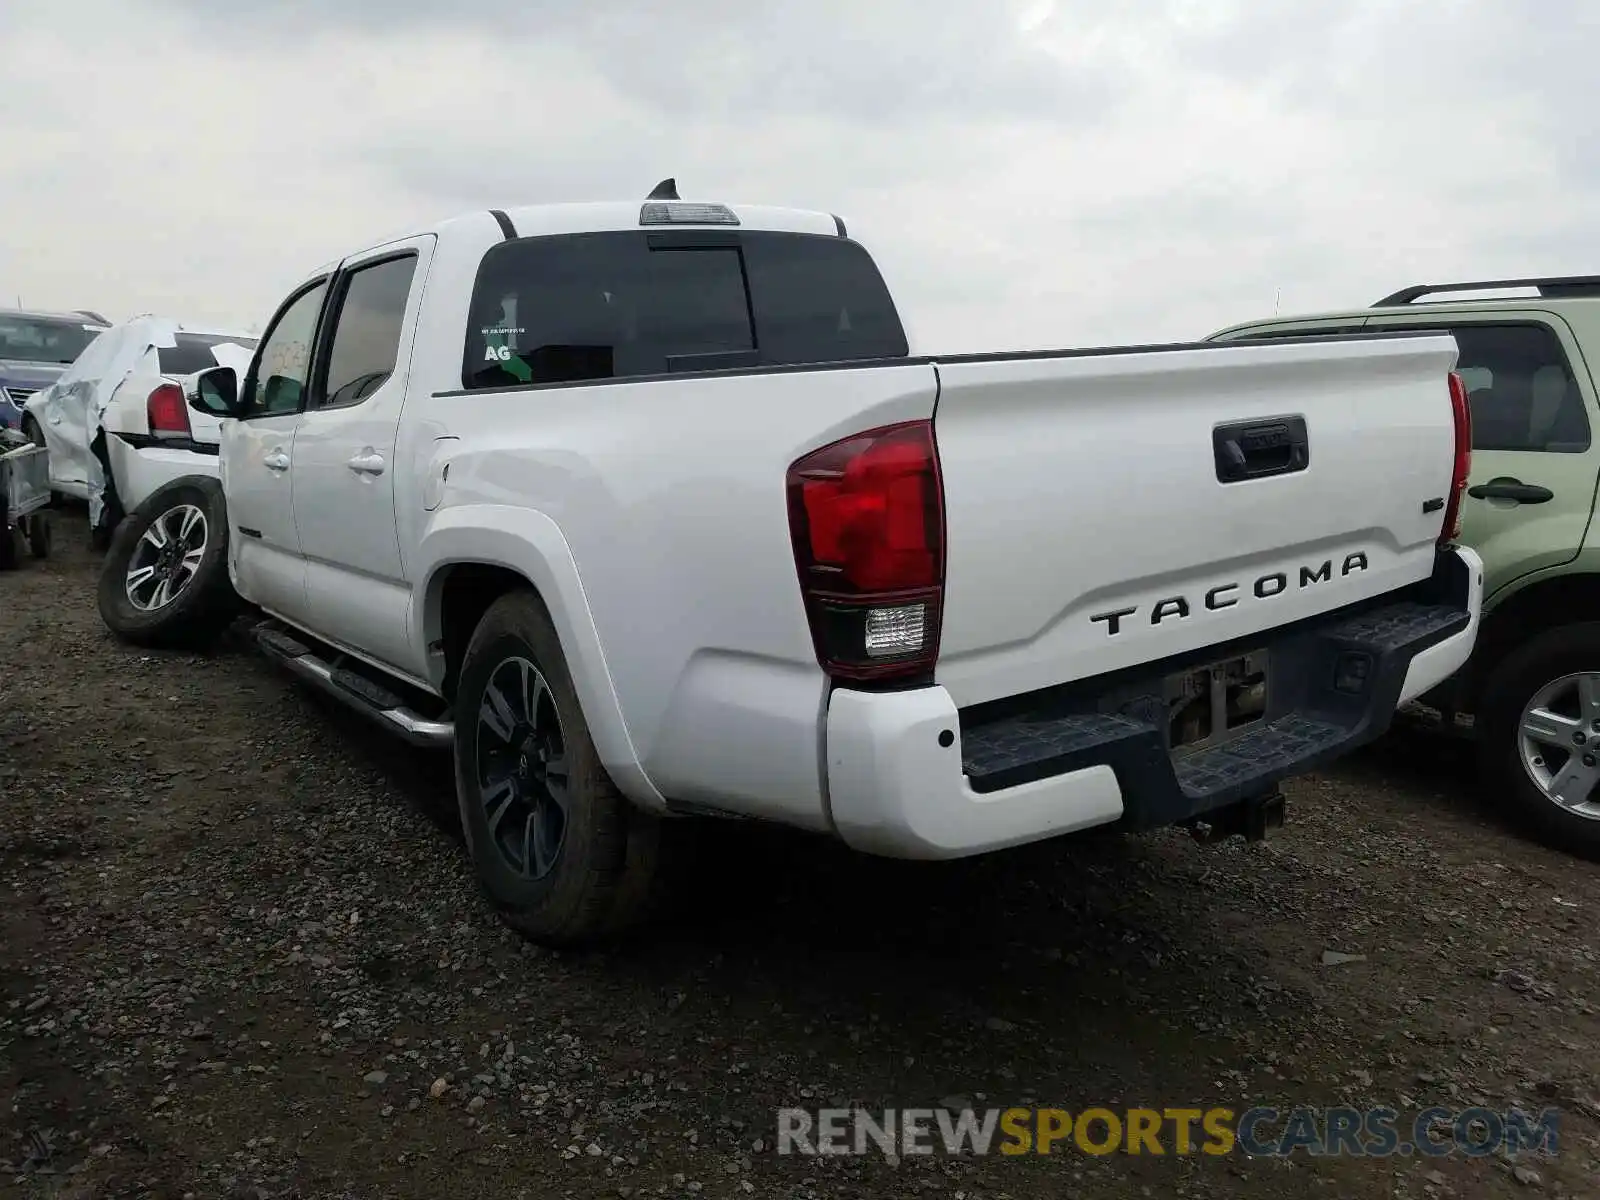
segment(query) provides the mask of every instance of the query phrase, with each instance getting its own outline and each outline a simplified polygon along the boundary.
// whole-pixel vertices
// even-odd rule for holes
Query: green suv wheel
[[[1480,716],[1479,756],[1483,779],[1495,803],[1507,803],[1543,840],[1564,851],[1600,858],[1600,623],[1581,623],[1550,629],[1511,653],[1495,667],[1484,685]]]

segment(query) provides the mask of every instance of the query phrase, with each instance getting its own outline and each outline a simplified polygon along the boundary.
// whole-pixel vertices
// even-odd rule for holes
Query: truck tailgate
[[[939,361],[940,392],[935,423],[946,510],[946,579],[938,678],[962,707],[1202,649],[1389,592],[1431,575],[1451,479],[1454,427],[1447,380],[1458,350],[1450,336],[1404,335],[1307,342],[1172,348],[1105,353],[969,357]]]

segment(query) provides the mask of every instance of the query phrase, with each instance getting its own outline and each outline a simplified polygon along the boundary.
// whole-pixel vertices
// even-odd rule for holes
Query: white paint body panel
[[[418,493],[409,474],[397,476],[393,466],[402,409],[406,398],[417,315],[422,305],[435,238],[426,236],[389,244],[346,261],[349,268],[402,250],[418,255],[394,373],[359,404],[306,411],[295,430],[289,483],[300,554],[304,560],[306,604],[317,614],[318,632],[338,644],[356,646],[380,661],[402,666],[414,658],[407,641],[409,596],[397,532],[396,481],[402,481],[412,502]],[[359,457],[373,457],[384,463],[381,475],[357,471],[349,464]]]
[[[1103,768],[979,797],[962,783],[959,745],[939,749],[929,731],[964,705],[1178,653],[1391,590],[1428,574],[1441,517],[1420,507],[1447,487],[1453,429],[1443,378],[1455,352],[1449,339],[1311,347],[1257,345],[1171,352],[898,363],[461,394],[462,348],[473,282],[482,256],[503,234],[487,211],[444,223],[411,241],[432,246],[408,304],[400,364],[390,382],[354,408],[223,423],[222,476],[233,522],[259,536],[234,536],[231,570],[241,594],[289,622],[438,692],[444,687],[440,601],[450,570],[465,563],[501,566],[529,580],[550,608],[599,756],[626,796],[659,810],[668,798],[837,834],[872,852],[940,857],[996,848],[1114,820],[1123,809],[1115,778]],[[832,691],[816,660],[793,561],[783,480],[795,458],[854,431],[934,415],[948,508],[947,614],[936,685],[898,694]],[[1372,570],[1309,598],[1289,597],[1110,639],[1086,615],[1349,548],[1370,554]],[[1209,437],[1214,422],[1302,411],[1311,425],[1312,469],[1295,478],[1219,488]],[[637,228],[637,203],[512,210],[518,235]],[[833,234],[828,215],[735,206],[745,228]],[[370,445],[389,460],[378,482],[343,477],[345,457]],[[286,472],[263,467],[275,452],[291,458]]]
[[[946,496],[947,578],[938,680],[963,707],[1202,648],[1394,591],[1431,575],[1443,513],[1423,505],[1448,493],[1455,432],[1445,379],[1457,356],[1453,338],[1442,337],[1178,350],[1117,355],[943,363],[936,433]],[[1309,466],[1301,472],[1224,485],[1217,481],[1211,434],[1216,423],[1301,415],[1308,427]],[[1285,572],[1288,589],[1262,600],[1252,593],[1256,579]],[[1299,568],[1332,561],[1331,580],[1301,587]],[[1152,622],[1162,599],[1185,598],[1190,615]],[[1213,611],[1203,601],[1210,588],[1239,585],[1217,597],[1239,602]],[[1090,617],[1129,608],[1115,635]],[[1366,555],[1367,570],[1340,571],[1353,553]]]
[[[1447,640],[1421,650],[1410,663],[1398,703],[1405,704],[1420,697],[1452,676],[1466,664],[1475,646],[1481,621],[1484,586],[1484,569],[1482,557],[1472,548],[1458,545],[1454,551],[1468,566],[1470,627]]]
[[[137,448],[113,436],[117,433],[148,435],[147,401],[152,390],[164,383],[184,384],[184,378],[162,373],[158,349],[171,346],[179,332],[209,337],[228,336],[226,332],[189,328],[170,318],[141,315],[102,332],[55,383],[30,397],[29,410],[39,422],[49,450],[53,490],[89,503],[91,520],[98,521],[105,482],[99,461],[92,452],[93,440],[104,430],[106,454],[123,511],[131,511],[156,489],[185,474],[216,475],[219,466],[214,456],[167,447]],[[220,439],[220,422],[207,414],[189,410],[192,441],[216,445]],[[249,350],[231,342],[212,347],[217,363],[241,368],[249,359]]]
[[[178,479],[191,476],[218,477],[218,456],[164,446],[135,447],[115,437],[107,437],[106,447],[119,498],[126,512],[131,512],[157,490]]]
[[[294,518],[290,471],[268,465],[286,459],[292,467],[295,432],[301,416],[288,414],[223,423],[219,476],[225,491],[232,530],[229,542],[229,572],[235,588],[242,596],[270,611],[279,612],[301,623],[309,619],[305,585],[306,572]]]
[[[828,771],[832,815],[840,837],[855,849],[892,857],[943,859],[1002,849],[1113,822],[1125,811],[1120,788],[1111,767],[1099,765],[989,793],[973,792],[962,772],[960,725],[955,701],[944,687],[878,694],[839,689],[832,693],[827,716]],[[938,737],[946,729],[956,736],[950,747],[939,747]]]

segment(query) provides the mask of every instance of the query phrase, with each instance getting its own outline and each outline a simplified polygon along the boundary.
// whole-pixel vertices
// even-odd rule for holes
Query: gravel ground
[[[595,956],[542,953],[501,929],[471,888],[452,823],[448,761],[402,747],[235,647],[208,658],[140,653],[114,643],[96,617],[82,526],[59,521],[57,557],[0,577],[0,890],[0,1187],[28,1196],[313,1197],[777,1196],[1140,1197],[1596,1196],[1600,1139],[1600,920],[1594,866],[1528,843],[1471,800],[1467,755],[1445,739],[1408,730],[1334,771],[1293,783],[1288,827],[1264,845],[1203,847],[1176,833],[1049,845],[957,865],[896,864],[862,859],[798,836],[719,831],[687,912],[643,942]],[[938,1105],[960,1097],[981,1105],[1356,1105],[1563,1108],[1559,1155],[1532,1159],[1150,1157],[800,1158],[773,1153],[775,1109],[790,1104]]]

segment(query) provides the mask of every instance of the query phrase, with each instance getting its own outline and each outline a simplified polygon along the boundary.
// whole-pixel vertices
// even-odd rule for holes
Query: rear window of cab
[[[864,247],[843,237],[771,232],[623,231],[516,239],[490,248],[480,266],[473,296],[463,362],[463,386],[468,389],[628,378],[707,370],[894,358],[908,355],[907,337],[884,281]]]

